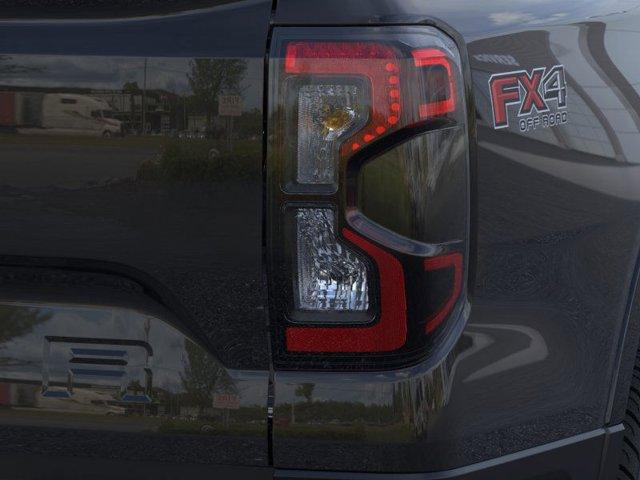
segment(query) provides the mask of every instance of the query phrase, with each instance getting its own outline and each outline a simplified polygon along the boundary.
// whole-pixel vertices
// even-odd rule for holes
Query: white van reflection
[[[29,134],[66,135],[80,135],[110,137],[122,134],[122,121],[113,118],[113,112],[109,104],[104,100],[86,95],[57,93],[19,92],[1,92],[2,98],[0,104],[3,108],[0,117],[0,126],[15,129],[18,133]]]

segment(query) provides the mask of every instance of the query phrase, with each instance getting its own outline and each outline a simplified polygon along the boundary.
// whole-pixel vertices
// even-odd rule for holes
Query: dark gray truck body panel
[[[124,84],[146,83],[145,102],[157,102],[171,119],[170,131],[190,122],[206,122],[206,113],[174,99],[189,90],[196,58],[214,61],[218,69],[244,65],[238,90],[243,98],[242,117],[215,121],[212,166],[188,164],[187,150],[170,159],[165,145],[137,141],[135,136],[120,139],[31,140],[11,130],[0,134],[0,236],[1,325],[8,364],[33,365],[31,373],[14,373],[0,362],[1,381],[12,391],[0,418],[2,464],[16,467],[11,454],[59,455],[73,458],[263,467],[267,477],[272,466],[281,478],[360,478],[358,475],[305,472],[419,473],[415,478],[603,479],[615,466],[640,318],[632,314],[637,259],[640,244],[640,57],[633,47],[639,40],[640,15],[632,2],[348,0],[189,2],[155,16],[152,6],[130,13],[87,9],[73,15],[111,18],[30,20],[29,9],[12,10],[0,24],[0,90],[30,93],[95,93],[98,89],[138,98],[139,91],[125,90]],[[455,38],[468,70],[468,104],[476,110],[472,156],[472,241],[469,323],[456,345],[441,357],[398,371],[370,373],[272,371],[270,359],[265,273],[263,269],[263,88],[270,27],[434,24]],[[163,339],[174,338],[185,352],[164,354],[173,360],[174,384],[158,385],[182,401],[180,412],[159,406],[144,425],[134,415],[106,415],[128,408],[94,399],[93,407],[105,414],[98,423],[75,405],[72,414],[27,399],[16,390],[41,392],[43,359],[35,352],[32,359],[18,349],[27,344],[39,353],[46,338],[125,338],[149,344],[161,353]],[[491,74],[564,64],[568,83],[568,123],[552,128],[520,133],[518,129],[494,130],[488,84]],[[188,366],[199,358],[205,377],[217,379],[215,399],[189,390]],[[314,384],[312,403],[295,394],[301,384]],[[16,318],[29,317],[35,323],[22,330],[12,330]],[[148,118],[152,129],[162,129],[162,111]],[[46,17],[36,6],[32,18]],[[294,407],[295,425],[288,421]]]

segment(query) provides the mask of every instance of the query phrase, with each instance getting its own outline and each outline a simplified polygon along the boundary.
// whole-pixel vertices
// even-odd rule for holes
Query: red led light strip
[[[462,254],[458,253],[455,253],[446,255],[430,258],[424,260],[424,267],[426,271],[440,270],[446,268],[454,268],[454,275],[453,284],[450,295],[438,311],[428,319],[425,329],[426,333],[430,333],[438,327],[447,317],[451,313],[456,302],[460,295],[462,287],[462,280],[463,258]]]
[[[378,268],[380,281],[380,317],[378,322],[370,327],[287,327],[286,332],[286,340],[287,350],[294,352],[338,353],[343,352],[385,352],[400,349],[406,342],[407,335],[406,304],[404,274],[402,266],[394,256],[348,229],[343,229],[343,237],[364,251],[374,260]]]
[[[419,68],[434,66],[442,66],[447,73],[448,80],[449,94],[446,100],[425,103],[419,104],[419,113],[421,119],[447,114],[455,111],[456,107],[456,94],[455,79],[451,62],[445,52],[439,49],[433,48],[426,48],[422,49],[417,49],[412,51],[415,66]]]
[[[343,156],[347,156],[396,126],[399,122],[402,109],[400,87],[400,71],[397,53],[392,47],[374,42],[304,42],[300,41],[287,44],[285,60],[285,72],[293,74],[312,74],[361,75],[367,77],[370,83],[372,103],[370,122],[359,132],[343,144],[341,151]]]

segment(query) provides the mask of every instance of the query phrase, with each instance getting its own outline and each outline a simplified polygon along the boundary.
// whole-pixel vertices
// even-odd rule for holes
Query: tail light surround
[[[274,31],[269,64],[269,102],[267,166],[267,226],[271,312],[276,368],[377,370],[395,368],[418,361],[461,329],[466,300],[466,271],[469,224],[468,131],[460,55],[453,40],[432,27],[366,28],[279,28]]]

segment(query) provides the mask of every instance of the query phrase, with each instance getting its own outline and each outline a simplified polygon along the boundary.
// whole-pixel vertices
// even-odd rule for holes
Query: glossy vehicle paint
[[[478,1],[367,0],[310,2],[304,0],[240,1],[195,4],[200,10],[155,13],[152,7],[106,15],[114,18],[29,20],[29,10],[12,11],[0,30],[0,85],[22,91],[122,90],[126,82],[179,95],[187,89],[191,65],[196,59],[235,60],[246,64],[240,90],[248,125],[242,135],[231,134],[241,121],[218,125],[212,175],[168,163],[160,143],[135,142],[135,136],[94,141],[74,137],[32,137],[5,132],[0,143],[0,223],[8,234],[0,238],[1,332],[3,365],[30,364],[22,374],[0,365],[2,384],[29,391],[42,385],[41,360],[18,349],[42,349],[45,336],[142,340],[153,346],[158,382],[165,367],[175,381],[159,386],[185,403],[178,416],[169,409],[151,416],[151,427],[134,416],[105,414],[125,407],[96,402],[92,421],[78,404],[65,413],[8,396],[10,409],[0,415],[3,463],[11,467],[13,454],[61,455],[87,459],[275,467],[282,478],[303,478],[303,470],[374,472],[452,472],[419,478],[472,478],[466,466],[481,464],[487,478],[605,479],[624,411],[640,321],[630,304],[640,240],[640,174],[637,147],[640,140],[640,106],[637,53],[629,47],[638,43],[640,16],[634,1]],[[460,339],[443,354],[403,370],[368,373],[276,371],[271,370],[263,261],[263,145],[264,65],[270,24],[275,27],[433,24],[454,37],[467,64],[467,103],[475,107],[472,191],[473,221],[469,319]],[[559,65],[564,65],[568,82],[567,124],[524,133],[493,129],[489,84],[491,74]],[[240,407],[216,410],[212,426],[191,418],[185,367],[186,344],[203,362]],[[493,472],[485,463],[520,452],[541,460]],[[539,449],[556,441],[573,450],[552,460]],[[25,331],[12,332],[16,316],[32,319]],[[176,165],[184,167],[191,157],[178,149]],[[328,472],[323,478],[351,478]],[[261,119],[250,123],[250,111]]]
[[[3,91],[42,95],[104,91],[104,96],[125,106],[137,102],[132,127],[142,129],[141,102],[151,105],[144,120],[153,130],[175,108],[177,121],[206,121],[206,114],[176,100],[190,88],[189,76],[201,68],[200,80],[209,81],[207,71],[222,77],[231,69],[241,70],[226,87],[243,93],[242,116],[219,124],[211,140],[160,136],[88,137],[59,123],[50,128],[24,128],[2,132],[0,163],[3,205],[0,220],[5,232],[0,247],[2,265],[28,268],[4,271],[2,289],[12,289],[2,316],[2,356],[9,363],[34,365],[31,373],[11,374],[12,366],[0,367],[10,409],[4,414],[1,453],[29,453],[115,460],[142,460],[175,463],[268,466],[267,396],[269,361],[262,262],[262,139],[263,61],[271,4],[267,2],[240,2],[192,12],[109,20],[4,21],[0,27]],[[33,389],[43,381],[36,357],[23,356],[16,344],[41,353],[45,336],[103,339],[141,340],[147,334],[154,353],[148,365],[153,387],[174,395],[173,403],[146,406],[150,423],[137,425],[126,404],[89,412],[68,401],[50,409],[31,399]],[[133,306],[122,309],[99,294],[105,286],[124,290]],[[207,387],[233,398],[228,410],[215,408]],[[99,376],[73,380],[90,389],[110,382]],[[151,302],[165,306],[152,317],[135,306]],[[74,343],[57,345],[62,363]],[[40,289],[57,288],[58,294],[39,298]],[[28,317],[22,328],[13,327],[15,315]],[[107,275],[94,283],[90,273]],[[201,396],[189,384],[200,382]],[[172,329],[175,317],[183,329]],[[31,385],[21,394],[21,383]],[[188,401],[189,391],[199,399]]]
[[[274,22],[286,25],[433,23],[458,32],[466,45],[477,121],[475,274],[471,312],[466,330],[449,355],[437,364],[427,362],[412,369],[374,374],[315,374],[276,372],[276,414],[274,432],[274,462],[277,467],[343,470],[434,471],[475,463],[621,422],[620,405],[612,404],[620,341],[638,249],[640,218],[638,187],[640,180],[636,147],[640,137],[636,121],[640,105],[635,79],[639,73],[629,45],[637,41],[639,14],[630,2],[348,2],[325,2],[317,9],[299,0],[280,0]],[[569,84],[567,125],[522,134],[493,130],[488,83],[491,74],[558,64],[565,65]],[[365,409],[388,405],[393,413],[380,424],[380,434],[365,431],[355,415],[350,426],[344,425],[343,441],[326,438],[332,420],[308,419],[315,426],[304,443],[290,438],[290,427],[279,424],[278,405],[305,402],[292,394],[304,383],[313,383],[317,402],[347,402]],[[626,395],[615,403],[625,405]]]

